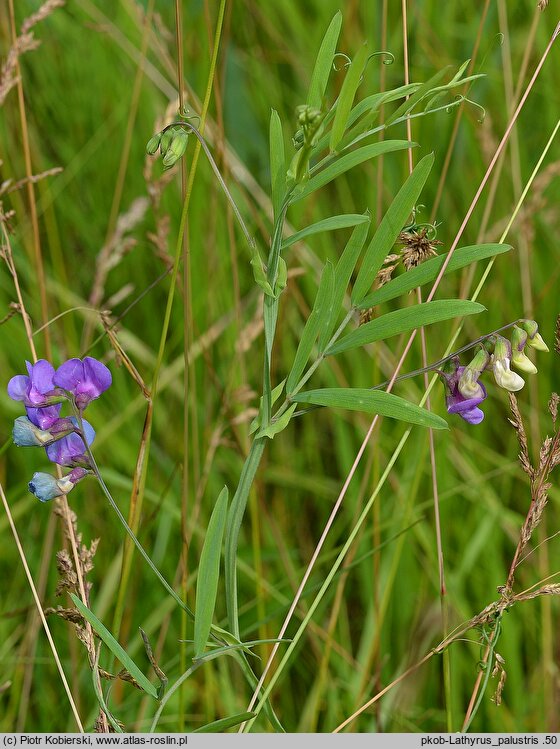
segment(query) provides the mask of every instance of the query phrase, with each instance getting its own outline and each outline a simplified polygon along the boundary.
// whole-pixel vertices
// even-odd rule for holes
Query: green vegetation
[[[329,732],[508,731],[557,732],[560,534],[555,466],[560,461],[553,391],[558,390],[558,254],[555,242],[559,198],[557,44],[530,83],[554,32],[553,8],[536,9],[536,0],[409,4],[404,54],[402,4],[280,0],[273,3],[76,0],[63,6],[31,0],[9,1],[0,22],[0,138],[3,271],[0,275],[1,454],[0,647],[0,731],[78,731],[104,730]],[[93,356],[111,368],[113,384],[86,414],[98,430],[92,450],[103,480],[85,479],[64,499],[42,504],[26,489],[33,472],[54,469],[41,451],[14,447],[10,429],[22,410],[4,387],[33,360]],[[535,319],[551,353],[529,354],[539,367],[514,398],[486,375],[485,420],[475,426],[447,412],[443,386],[425,363],[449,366],[442,358],[522,319]],[[474,197],[527,89],[529,96],[478,200]],[[17,546],[14,524],[53,638],[49,644]],[[416,325],[427,326],[415,338],[401,366],[401,355]],[[176,7],[182,17],[178,66]],[[390,381],[392,393],[371,388]],[[392,383],[395,374],[421,373]]]

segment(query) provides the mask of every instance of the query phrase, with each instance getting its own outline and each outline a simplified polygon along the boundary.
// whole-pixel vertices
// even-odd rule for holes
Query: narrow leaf
[[[401,188],[383,217],[366,251],[365,256],[352,292],[352,304],[359,304],[370,288],[385,258],[389,253],[396,241],[400,232],[413,211],[434,162],[434,154],[429,154],[419,162],[412,173]]]
[[[305,228],[297,232],[285,239],[282,245],[282,252],[288,247],[312,235],[322,232],[352,227],[360,224],[369,222],[369,216],[361,214],[345,214],[334,216],[320,221]]]
[[[435,280],[448,255],[444,254],[430,259],[418,266],[395,278],[363,299],[358,305],[358,309],[366,309],[395,298],[418,287]],[[445,274],[462,268],[478,261],[509,251],[512,246],[505,244],[487,244],[481,245],[468,246],[455,250],[445,270]]]
[[[223,732],[229,728],[231,728],[249,720],[256,715],[256,713],[250,712],[245,712],[221,719],[212,722],[193,730],[192,733],[219,733]]]
[[[291,393],[297,384],[304,370],[321,327],[327,322],[334,285],[334,270],[331,263],[327,262],[324,268],[314,305],[303,331],[291,371],[287,379],[286,388],[287,395]]]
[[[228,489],[224,486],[217,500],[209,522],[201,554],[197,580],[194,631],[194,642],[195,658],[200,657],[204,650],[210,633],[217,595],[223,536],[225,527],[228,508]]]
[[[293,404],[276,420],[272,422],[265,428],[259,431],[256,436],[257,438],[266,437],[273,439],[275,435],[282,431],[287,427],[296,408],[296,404]]]
[[[124,733],[117,719],[113,716],[108,707],[102,690],[101,681],[99,677],[98,668],[101,645],[100,643],[95,656],[94,667],[91,673],[92,675],[93,687],[100,706],[107,718],[116,733]]]
[[[270,126],[270,157],[271,185],[273,209],[275,218],[279,215],[286,188],[286,169],[284,144],[281,121],[277,111],[273,109],[271,113]]]
[[[156,689],[100,620],[95,615],[75,594],[69,593],[74,604],[82,616],[86,619],[97,634],[113,654],[121,663],[142,689],[151,696],[157,699],[157,693]]]
[[[464,300],[437,300],[390,312],[359,327],[336,342],[325,353],[329,355],[333,355],[405,332],[441,321],[462,316],[479,313],[485,310],[485,307],[475,302]]]
[[[319,50],[311,80],[307,101],[308,105],[321,109],[324,95],[332,67],[342,23],[342,14],[339,10],[334,16],[325,34]]]
[[[367,44],[364,44],[355,56],[350,65],[346,74],[336,105],[335,115],[330,136],[330,152],[336,151],[337,146],[344,135],[348,119],[357,90],[360,83],[367,60]]]
[[[447,429],[447,422],[435,414],[400,397],[384,391],[359,388],[327,388],[310,391],[305,391],[294,396],[293,400],[300,403],[309,403],[324,406],[341,408],[384,416],[406,422],[435,429]]]
[[[400,140],[386,140],[381,142],[362,147],[344,154],[334,159],[306,182],[295,192],[291,200],[292,204],[327,184],[334,179],[359,164],[386,153],[405,149],[415,144]]]
[[[369,214],[365,214],[364,218],[367,222],[356,227],[351,236],[335,268],[334,277],[334,284],[329,313],[326,323],[321,327],[318,345],[319,351],[323,351],[333,333],[342,305],[345,293],[359,256],[366,241],[370,219]]]

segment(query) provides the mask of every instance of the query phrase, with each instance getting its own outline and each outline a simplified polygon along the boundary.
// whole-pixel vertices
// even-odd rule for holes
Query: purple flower
[[[89,464],[86,448],[82,439],[77,433],[72,433],[53,443],[45,448],[48,457],[51,462],[64,466],[73,467],[82,464]],[[87,421],[83,420],[83,425],[86,439],[88,446],[92,443],[95,437],[95,432],[93,428]],[[71,420],[77,428],[77,421],[73,416]]]
[[[34,425],[44,430],[48,430],[59,420],[59,416],[62,405],[63,404],[59,403],[55,405],[35,408],[27,407],[26,410],[27,416]]]
[[[75,358],[71,359],[62,364],[57,370],[53,378],[54,385],[73,394],[76,406],[83,411],[90,401],[99,397],[112,383],[111,373],[107,367],[99,361],[91,357],[86,357],[82,360]]]
[[[59,496],[68,494],[74,487],[76,483],[84,478],[89,473],[85,469],[78,467],[72,470],[69,474],[61,479],[57,479],[52,475],[42,472],[36,472],[32,478],[28,485],[29,491],[35,495],[41,502],[47,502]]]
[[[448,413],[454,413],[458,415],[470,424],[479,424],[484,418],[484,412],[477,406],[487,397],[487,393],[482,383],[478,383],[480,390],[476,396],[467,398],[460,393],[459,386],[459,381],[466,367],[459,366],[451,375],[446,374],[445,377],[447,389],[446,404]]]
[[[53,399],[48,397],[57,394],[53,393],[55,386],[53,382],[53,377],[55,373],[53,366],[46,360],[40,359],[33,365],[26,360],[26,364],[29,376],[19,375],[12,377],[8,384],[8,395],[14,400],[24,402],[25,406],[34,409],[51,404]]]

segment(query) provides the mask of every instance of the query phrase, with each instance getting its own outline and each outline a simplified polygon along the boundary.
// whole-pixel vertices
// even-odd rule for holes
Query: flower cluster
[[[537,368],[524,352],[526,345],[536,350],[547,352],[548,348],[539,333],[537,322],[530,320],[522,320],[513,326],[511,340],[499,335],[494,334],[487,337],[470,363],[466,366],[460,366],[459,357],[455,356],[449,361],[442,374],[446,391],[447,412],[457,414],[470,424],[479,424],[484,418],[484,413],[479,406],[488,395],[484,386],[479,380],[484,370],[492,370],[497,385],[511,392],[516,392],[523,388],[525,381],[520,375],[511,370],[510,364],[521,371],[531,374],[537,372]]]
[[[57,370],[47,361],[42,359],[33,364],[26,362],[28,375],[17,375],[8,382],[8,395],[14,400],[23,402],[27,414],[15,419],[12,438],[17,446],[26,447],[35,446],[44,447],[49,460],[57,465],[71,468],[71,472],[59,480],[47,473],[35,473],[29,485],[30,491],[43,502],[70,492],[78,482],[92,471],[86,445],[90,446],[95,437],[95,429],[81,416],[87,405],[111,386],[112,378],[109,369],[95,358],[86,357],[82,360],[74,358],[63,363]],[[76,415],[68,417],[59,416],[64,401],[71,403]]]

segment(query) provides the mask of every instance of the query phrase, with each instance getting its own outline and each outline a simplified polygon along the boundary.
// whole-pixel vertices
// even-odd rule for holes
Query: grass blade
[[[300,403],[307,403],[329,407],[340,408],[372,414],[377,414],[409,423],[436,429],[448,429],[447,422],[435,414],[400,397],[384,391],[359,388],[327,388],[302,392],[294,396],[293,400]]]
[[[410,216],[423,188],[434,162],[434,154],[429,154],[419,162],[410,176],[401,188],[389,207],[368,247],[352,293],[352,304],[359,304],[369,290],[385,258],[389,253]]]
[[[332,67],[332,64],[337,45],[342,23],[342,14],[339,10],[334,16],[326,32],[320,47],[317,57],[311,80],[307,101],[308,105],[321,109],[324,95]]]
[[[330,151],[334,152],[343,137],[356,93],[362,78],[363,73],[367,60],[368,49],[365,43],[360,49],[352,61],[346,75],[337,101],[334,119],[330,136]]]
[[[222,547],[223,536],[225,528],[228,508],[228,489],[224,486],[217,500],[208,525],[203,546],[199,565],[196,592],[196,600],[194,630],[194,642],[195,658],[200,657],[204,651],[211,629],[217,595]]]
[[[407,141],[397,140],[386,140],[379,143],[372,144],[362,147],[336,158],[294,192],[291,204],[311,194],[345,172],[362,163],[378,156],[389,152],[407,149],[414,145]]]
[[[324,354],[333,355],[424,326],[449,319],[482,312],[486,309],[482,304],[465,300],[436,300],[393,311],[362,325],[333,344]]]
[[[144,691],[155,699],[157,699],[157,693],[156,689],[100,620],[95,615],[76,595],[70,593],[73,602],[80,613],[89,623],[101,639],[113,654],[121,663],[138,684]]]
[[[341,214],[343,215],[333,216],[315,223],[293,234],[284,241],[281,248],[283,252],[288,247],[310,236],[321,232],[353,227],[360,224],[369,222],[369,216],[362,214]]]
[[[435,280],[445,260],[446,254],[428,260],[420,265],[395,278],[363,299],[357,306],[361,309],[366,309],[395,298],[418,287]],[[485,244],[462,247],[455,251],[445,270],[445,274],[462,268],[475,262],[509,251],[512,246],[505,244]]]
[[[321,328],[329,320],[334,283],[334,269],[331,263],[327,262],[324,268],[314,305],[311,313],[305,325],[291,370],[286,382],[286,391],[288,395],[293,391],[301,376],[311,353],[313,346]]]

